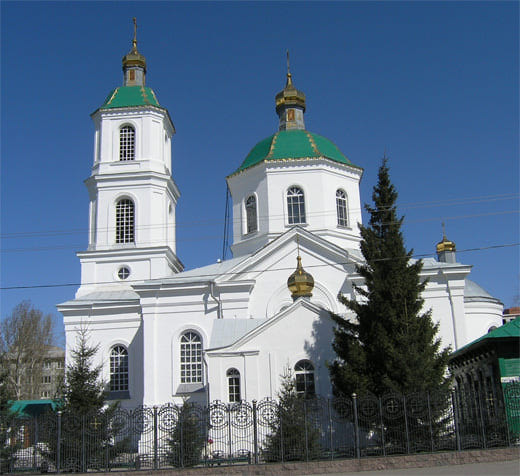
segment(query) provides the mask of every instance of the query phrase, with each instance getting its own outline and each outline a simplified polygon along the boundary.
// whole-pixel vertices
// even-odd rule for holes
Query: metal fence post
[[[427,392],[427,399],[428,417],[430,434],[431,446],[431,450],[433,453],[435,447],[434,442],[433,427],[432,420],[431,405],[430,398],[430,394],[431,393]]]
[[[330,456],[332,460],[334,457],[333,436],[333,426],[332,413],[331,398],[327,399],[328,407],[329,426],[329,430]]]
[[[57,415],[57,442],[56,467],[57,473],[60,473],[61,459],[61,422],[62,412],[58,410]]]
[[[510,427],[509,418],[508,419],[509,401],[506,395],[506,389],[509,389],[509,385],[506,384],[505,388],[502,388],[501,391],[503,407],[503,418],[505,422],[505,427],[507,438],[508,446],[512,446],[511,438],[512,434]],[[517,389],[520,390],[520,387]]]
[[[34,441],[32,442],[33,446],[33,466],[35,469],[36,465],[36,448],[38,447],[39,431],[38,422],[38,418],[37,416],[33,418],[34,422]]]
[[[379,408],[380,414],[381,430],[382,444],[383,452],[383,456],[387,456],[386,455],[385,432],[383,415],[382,400],[380,396],[379,399]]]
[[[258,465],[258,432],[257,423],[258,425],[257,416],[257,401],[253,400],[252,404],[253,416],[253,443],[254,459],[254,463]]]
[[[153,467],[154,469],[158,469],[158,415],[157,406],[154,406],[153,409]]]
[[[407,413],[407,405],[406,398],[403,394],[402,399],[403,407],[405,423],[406,446],[406,447],[408,455],[409,453],[410,455],[410,439],[408,422]]]
[[[232,435],[231,414],[231,406],[229,403],[227,406],[228,426],[228,457],[232,459]]]
[[[488,448],[487,447],[486,435],[484,418],[483,416],[483,412],[481,395],[480,386],[477,392],[477,397],[478,407],[480,418],[480,422],[484,449]]]
[[[85,473],[86,471],[86,443],[85,438],[86,434],[85,427],[85,420],[86,416],[82,414],[81,423],[82,447],[81,452],[81,464],[82,472]]]
[[[308,435],[307,414],[307,409],[305,397],[303,401],[304,419],[305,440],[305,455],[306,461],[309,461],[309,446]]]
[[[457,451],[461,451],[461,440],[459,424],[458,415],[457,397],[454,391],[451,392],[452,407],[456,437]]]
[[[281,405],[278,401],[278,412],[280,416],[279,423],[280,421],[280,451],[281,461],[284,462],[284,443],[283,422],[283,415],[281,409]]]
[[[356,457],[360,459],[360,447],[359,428],[358,417],[357,400],[357,396],[354,392],[352,395],[353,402],[354,416],[355,443]]]
[[[180,462],[180,467],[184,467],[184,434],[183,432],[185,412],[183,411],[184,405],[179,413],[179,422],[178,422],[180,430],[180,452],[179,457],[180,459],[179,464]]]

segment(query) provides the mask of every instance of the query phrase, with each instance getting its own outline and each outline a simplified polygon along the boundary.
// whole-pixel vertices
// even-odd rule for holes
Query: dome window
[[[287,195],[288,219],[289,225],[302,224],[306,224],[305,211],[305,202],[303,190],[296,186],[288,188]]]
[[[257,231],[258,228],[257,223],[257,213],[256,196],[252,195],[247,198],[245,206],[246,212],[246,229],[248,234]]]
[[[347,196],[344,190],[338,189],[336,193],[337,220],[338,226],[343,227],[348,227],[348,205]]]
[[[120,130],[120,146],[119,161],[130,161],[135,160],[135,129],[129,125],[124,125]]]

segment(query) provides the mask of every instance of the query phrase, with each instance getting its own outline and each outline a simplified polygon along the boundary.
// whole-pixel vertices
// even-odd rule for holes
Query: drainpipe
[[[452,323],[454,336],[455,349],[456,351],[459,347],[458,342],[457,329],[457,325],[455,315],[455,311],[454,306],[453,299],[449,283],[449,280],[446,276],[446,286],[448,294],[451,312],[452,319]]]
[[[216,297],[214,291],[215,283],[214,281],[210,281],[208,282],[209,286],[209,291],[212,298],[217,304],[217,316],[218,320],[223,318],[222,313],[222,304],[220,300]]]
[[[203,362],[205,370],[205,374],[206,390],[207,405],[209,408],[210,402],[210,398],[209,377],[209,368],[207,360],[207,355],[205,351],[203,351]]]

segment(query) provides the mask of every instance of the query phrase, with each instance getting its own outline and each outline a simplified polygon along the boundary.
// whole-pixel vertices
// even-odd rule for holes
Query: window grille
[[[237,402],[241,402],[240,381],[240,374],[238,370],[234,368],[227,370],[226,375],[228,379],[228,385],[229,401],[230,403]]]
[[[118,345],[111,349],[110,358],[110,391],[128,391],[129,385],[129,374],[128,351],[124,346]]]
[[[135,213],[134,212],[134,203],[129,199],[121,199],[116,206],[116,243],[131,243],[135,241],[134,228]]]
[[[246,201],[246,213],[247,229],[247,233],[251,233],[257,231],[257,213],[256,198],[253,194],[252,196],[248,197]]]
[[[202,383],[202,344],[200,336],[194,332],[189,331],[182,335],[180,341],[181,383]]]
[[[310,396],[315,394],[314,371],[314,366],[310,361],[306,360],[302,360],[297,362],[294,368],[296,377],[296,392],[302,394]]]
[[[127,125],[120,128],[120,150],[119,157],[120,161],[126,161],[135,160],[135,129],[131,126]]]
[[[347,197],[346,193],[342,190],[338,189],[336,193],[337,218],[338,226],[347,227],[348,225],[348,206]]]
[[[305,213],[305,209],[304,194],[301,188],[297,187],[290,187],[287,193],[288,219],[288,224],[302,224],[306,223]]]

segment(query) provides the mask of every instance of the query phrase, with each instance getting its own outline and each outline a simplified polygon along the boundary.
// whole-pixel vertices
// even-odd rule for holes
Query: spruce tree
[[[267,437],[262,451],[264,459],[269,462],[316,459],[321,455],[320,434],[319,428],[315,420],[315,399],[307,397],[296,392],[295,378],[288,367],[282,376],[281,390],[278,394],[277,411],[274,419],[270,425],[271,432]]]
[[[99,346],[89,346],[87,329],[81,329],[78,333],[77,346],[71,351],[72,361],[67,367],[65,380],[63,388],[63,399],[61,409],[61,441],[60,448],[57,447],[57,428],[53,427],[46,439],[46,449],[42,451],[42,455],[56,466],[58,450],[60,454],[61,469],[69,471],[86,471],[91,468],[96,469],[109,468],[111,459],[128,449],[128,438],[119,434],[121,427],[114,418],[118,406],[118,402],[107,405],[106,400],[107,394],[105,390],[105,386],[101,379],[101,366],[93,367],[92,362]]]
[[[363,394],[369,392],[379,396],[389,392],[396,392],[404,394],[427,391],[446,391],[450,385],[445,373],[450,349],[441,349],[441,342],[437,336],[438,326],[432,322],[430,310],[424,310],[421,294],[427,283],[419,277],[423,262],[411,260],[413,250],[406,251],[402,231],[403,217],[398,217],[396,207],[397,192],[390,180],[386,156],[378,172],[378,182],[373,191],[373,206],[364,205],[370,216],[369,226],[360,226],[361,238],[361,249],[365,262],[355,268],[364,280],[364,286],[353,286],[362,299],[349,299],[339,294],[338,300],[355,313],[356,318],[353,322],[336,315],[332,315],[337,325],[333,345],[337,358],[329,367],[335,395]]]
[[[195,406],[185,401],[180,409],[177,422],[168,441],[167,458],[172,465],[178,467],[191,467],[200,463],[202,456],[202,451],[206,442],[206,430],[203,419]]]

